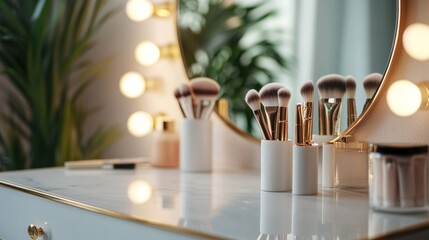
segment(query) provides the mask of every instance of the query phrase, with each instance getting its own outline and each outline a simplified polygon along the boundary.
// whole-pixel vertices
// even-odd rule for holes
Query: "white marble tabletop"
[[[134,170],[67,170],[63,168],[54,168],[0,173],[0,182],[7,182],[24,186],[64,198],[125,214],[137,219],[184,228],[188,228],[216,236],[235,239],[277,239],[290,239],[290,237],[317,239],[349,239],[370,238],[402,230],[429,222],[429,214],[390,214],[371,211],[368,204],[368,196],[366,190],[321,190],[317,196],[294,196],[290,193],[278,193],[260,192],[259,172],[215,172],[211,174],[182,173],[176,169],[161,169],[144,167]]]

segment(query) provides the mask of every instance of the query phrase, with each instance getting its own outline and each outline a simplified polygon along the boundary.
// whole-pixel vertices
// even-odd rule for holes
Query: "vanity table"
[[[424,231],[418,231],[429,225],[429,217],[428,213],[409,215],[397,215],[370,211],[366,190],[329,190],[319,191],[319,196],[294,196],[290,193],[278,193],[260,192],[260,180],[258,171],[215,172],[211,174],[195,173],[183,173],[176,169],[160,169],[143,166],[133,170],[108,170],[104,169],[84,170],[69,170],[62,168],[54,168],[0,173],[0,194],[1,198],[0,239],[29,239],[27,229],[30,224],[42,228],[45,233],[40,239],[225,239],[259,239],[267,239],[268,235],[273,236],[283,236],[288,239],[294,236],[299,239],[352,239],[373,238],[393,234],[400,236],[404,234],[424,234]]]

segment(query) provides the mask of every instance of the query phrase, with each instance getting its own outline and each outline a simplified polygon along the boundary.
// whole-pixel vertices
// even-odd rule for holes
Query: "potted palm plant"
[[[96,112],[99,108],[88,108],[82,101],[82,95],[92,83],[100,78],[111,58],[107,57],[97,62],[90,61],[86,53],[94,46],[94,36],[105,23],[119,9],[107,9],[105,0],[88,1],[84,0],[1,0],[0,5],[0,73],[1,92],[4,101],[0,102],[0,158],[3,168],[12,169],[34,168],[61,165],[68,160],[100,157],[104,150],[121,137],[122,131],[115,126],[100,126],[88,135],[84,131],[84,125],[87,118]]]

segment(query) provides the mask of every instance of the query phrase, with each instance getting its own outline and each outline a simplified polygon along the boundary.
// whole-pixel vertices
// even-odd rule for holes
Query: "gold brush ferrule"
[[[353,124],[353,123],[356,119],[357,115],[356,110],[356,103],[354,98],[348,98],[347,101],[347,125],[348,127]]]
[[[277,130],[278,112],[278,107],[276,106],[267,106],[269,107],[265,107],[265,111],[268,122],[268,128],[270,132],[271,138],[270,140],[276,140],[277,136]]]
[[[261,110],[260,109],[258,110],[253,111],[255,117],[258,123],[260,129],[265,140],[270,140],[271,138],[270,132],[269,131],[265,120]]]
[[[340,120],[341,116],[341,106],[342,98],[323,98],[319,100],[319,135],[332,135],[336,136],[340,134],[341,122]]]
[[[372,99],[367,98],[363,108],[362,113],[371,105],[372,101]]]
[[[305,143],[303,127],[303,126],[302,105],[300,103],[296,105],[296,109],[295,128],[295,144],[299,146],[303,146],[306,145]]]
[[[279,107],[279,118],[277,130],[277,139],[281,141],[285,141],[288,140],[288,108],[286,107]]]
[[[312,138],[313,130],[313,102],[304,102],[303,109],[303,128],[304,140],[306,144],[307,145],[311,145],[313,142]]]

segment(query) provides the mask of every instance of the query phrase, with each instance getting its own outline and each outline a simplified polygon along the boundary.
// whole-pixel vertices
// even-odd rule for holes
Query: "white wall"
[[[383,89],[378,97],[378,103],[370,114],[363,122],[353,133],[357,139],[366,140],[370,142],[381,142],[422,143],[429,144],[429,129],[428,125],[429,115],[428,111],[419,111],[415,114],[409,117],[399,117],[393,114],[388,108],[386,100],[386,95],[387,87],[395,81],[401,79],[407,79],[416,83],[427,80],[429,75],[429,61],[417,61],[408,56],[404,50],[400,50],[398,57],[398,62],[392,68],[391,74],[386,76],[387,77],[383,83]],[[429,8],[429,1],[421,0],[405,1],[407,6],[406,13],[406,25],[417,22],[429,24],[429,15],[427,15]],[[398,46],[402,49],[402,45]]]
[[[91,88],[84,97],[89,104],[98,104],[102,105],[102,111],[91,118],[87,126],[88,132],[95,129],[98,124],[116,124],[124,130],[125,136],[105,153],[104,157],[123,157],[148,156],[150,149],[150,136],[136,138],[129,134],[126,124],[129,116],[136,111],[145,111],[153,114],[164,112],[178,119],[180,113],[173,94],[174,88],[185,79],[179,59],[161,60],[153,66],[143,67],[135,60],[134,51],[137,45],[142,41],[148,40],[160,45],[176,42],[175,22],[173,16],[165,19],[153,18],[143,22],[133,22],[126,16],[125,9],[126,0],[108,0],[108,7],[121,6],[121,11],[107,23],[97,36],[97,46],[91,53],[91,59],[98,59],[107,55],[112,55],[116,58],[108,70],[109,74]],[[148,77],[155,77],[158,81],[158,89],[146,92],[142,97],[131,99],[124,97],[119,90],[119,81],[122,75],[129,71],[134,71]]]

